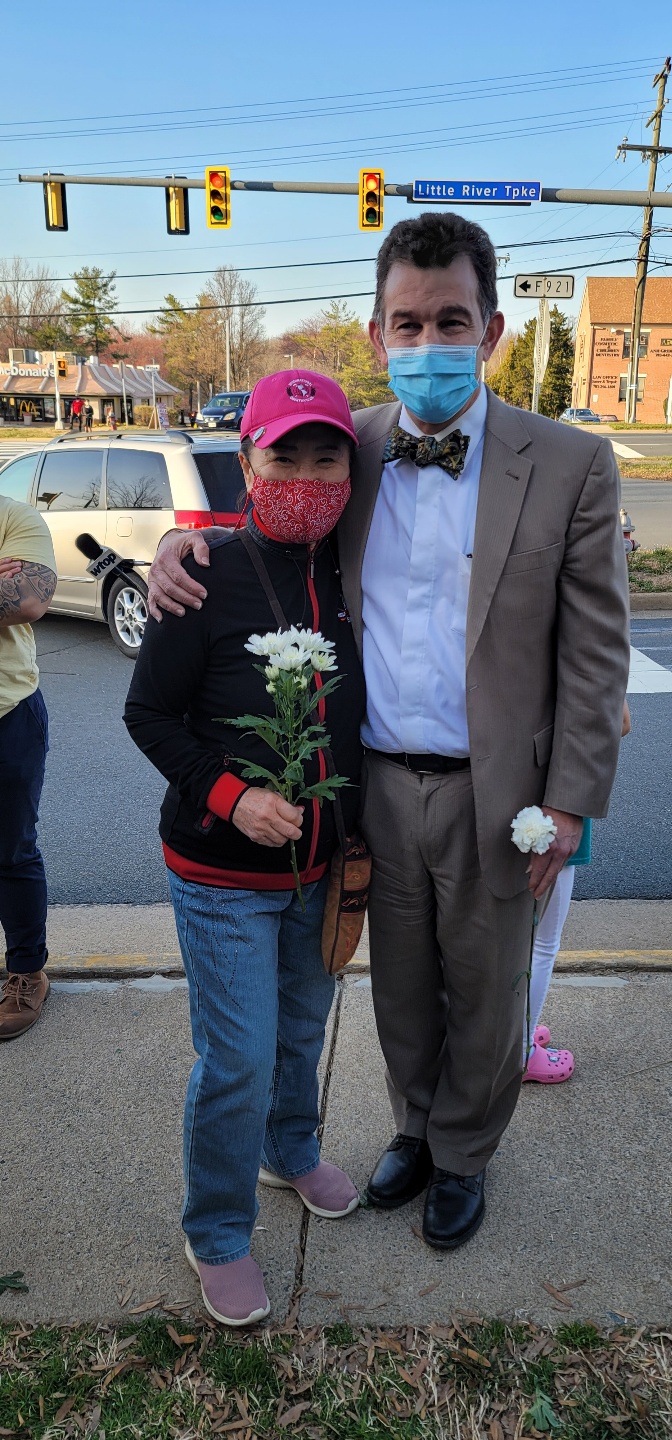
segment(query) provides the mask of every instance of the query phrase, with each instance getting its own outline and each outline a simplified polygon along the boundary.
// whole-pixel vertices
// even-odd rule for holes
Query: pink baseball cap
[[[253,390],[243,415],[240,431],[241,438],[249,436],[255,445],[264,448],[271,446],[281,437],[297,427],[313,422],[322,422],[340,429],[358,444],[348,403],[344,393],[336,382],[321,374],[301,369],[290,369],[259,379]]]

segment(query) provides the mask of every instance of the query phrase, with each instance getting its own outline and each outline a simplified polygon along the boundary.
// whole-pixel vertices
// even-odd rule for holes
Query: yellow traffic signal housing
[[[66,195],[66,189],[64,184],[50,177],[45,179],[43,187],[45,209],[46,225],[47,231],[68,231],[68,225]]]
[[[172,184],[165,189],[167,229],[169,235],[186,235],[190,234],[189,214],[188,189]],[[166,177],[174,181],[187,177],[182,176]]]
[[[65,379],[68,375],[68,365],[65,359],[57,359],[57,371],[59,379]]]
[[[206,217],[208,228],[230,228],[231,220],[230,193],[230,170],[224,166],[212,166],[205,169],[206,207]]]
[[[359,192],[359,228],[364,231],[379,230],[383,229],[384,191],[384,174],[383,170],[363,169],[360,171]]]

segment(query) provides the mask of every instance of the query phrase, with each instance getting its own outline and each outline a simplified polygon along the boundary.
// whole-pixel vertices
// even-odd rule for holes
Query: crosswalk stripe
[[[630,658],[630,672],[627,690],[629,694],[664,693],[672,693],[672,672],[659,664],[641,650],[631,647]]]

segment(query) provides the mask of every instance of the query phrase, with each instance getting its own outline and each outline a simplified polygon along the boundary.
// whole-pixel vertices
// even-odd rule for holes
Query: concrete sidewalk
[[[668,1016],[672,999],[672,975],[657,972],[599,976],[563,975],[553,983],[546,1017],[558,1042],[575,1049],[578,1064],[573,1081],[559,1087],[525,1086],[515,1118],[489,1171],[487,1222],[472,1242],[454,1255],[440,1256],[420,1240],[421,1201],[388,1215],[362,1209],[341,1223],[305,1219],[297,1197],[281,1192],[260,1192],[261,1208],[252,1244],[264,1269],[276,1321],[299,1300],[301,1324],[350,1318],[356,1323],[430,1322],[458,1311],[530,1318],[543,1324],[587,1317],[606,1327],[624,1316],[638,1324],[668,1322],[672,1313],[669,1142],[671,1083]],[[182,1100],[192,1060],[185,981],[57,982],[40,1023],[22,1039],[0,1047],[0,1065],[7,1101],[2,1164],[4,1219],[0,1272],[24,1269],[30,1293],[0,1296],[0,1318],[122,1320],[149,1303],[200,1310],[199,1288],[184,1259],[180,1225]],[[343,981],[335,1024],[333,1066],[326,1078],[323,1153],[349,1170],[361,1187],[392,1131],[366,975]],[[564,1303],[543,1287],[569,1285]]]

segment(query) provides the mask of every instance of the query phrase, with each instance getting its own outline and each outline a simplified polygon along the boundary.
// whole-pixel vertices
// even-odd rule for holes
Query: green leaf
[[[300,792],[296,799],[310,799],[314,798],[334,800],[334,790],[350,784],[350,782],[344,777],[334,776],[317,782],[313,785],[307,787]]]
[[[23,1283],[24,1277],[24,1272],[19,1270],[0,1276],[0,1294],[4,1293],[7,1289],[17,1292],[28,1293],[29,1289],[28,1285]]]
[[[276,790],[280,791],[281,787],[277,776],[264,767],[256,764],[245,762],[242,766],[242,772],[243,778],[248,779],[262,778],[268,780]]]
[[[543,1433],[549,1432],[553,1429],[561,1428],[561,1422],[554,1412],[551,1399],[542,1391],[536,1389],[534,1400],[527,1413],[526,1418],[537,1430]]]

